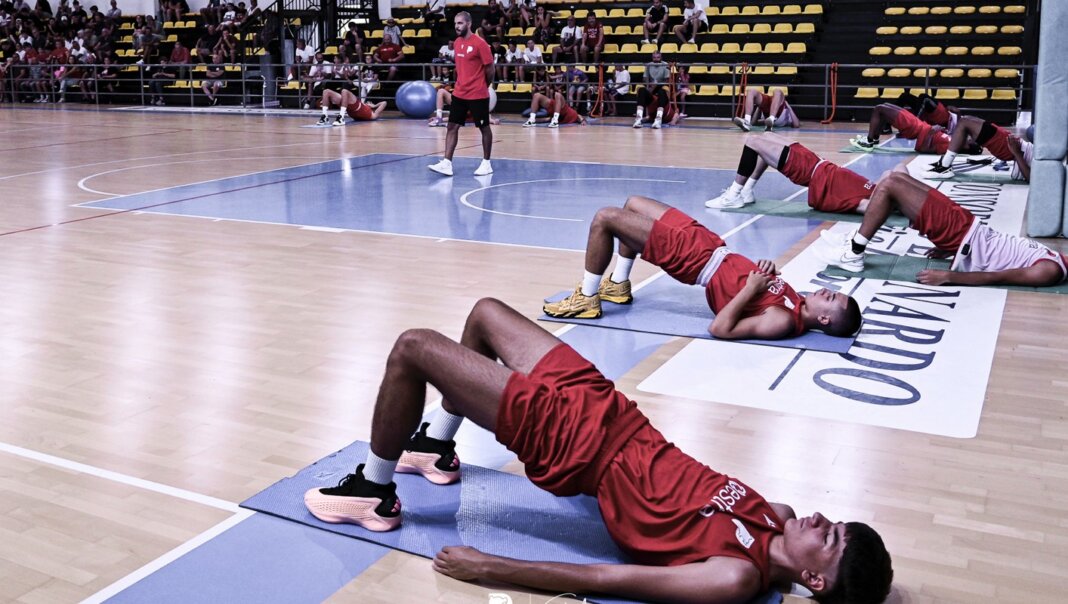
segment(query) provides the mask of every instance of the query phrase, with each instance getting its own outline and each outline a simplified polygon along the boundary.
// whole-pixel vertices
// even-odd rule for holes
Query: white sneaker
[[[482,160],[479,166],[474,172],[474,176],[485,176],[493,173],[493,171],[490,160]]]
[[[642,42],[642,44],[649,44],[651,43],[650,40],[646,39],[645,38]]]
[[[694,38],[690,38],[687,43],[690,44],[695,44],[695,40]]]
[[[771,117],[767,117],[764,121],[765,127],[765,132],[773,132],[775,123],[775,118]]]
[[[842,245],[836,246],[832,246],[825,243],[815,248],[815,255],[829,265],[837,266],[849,272],[861,272],[864,268],[864,254],[857,254],[852,251],[851,241],[846,241]]]
[[[656,118],[651,125],[652,129],[661,129],[662,125],[662,122],[661,118]]]
[[[445,176],[453,176],[453,172],[452,161],[445,159],[443,159],[435,164],[428,166],[429,169]]]
[[[733,192],[728,188],[723,191],[718,197],[709,200],[705,202],[705,207],[713,209],[729,209],[740,208],[750,204],[755,203],[755,198],[751,190],[742,189],[741,191]]]
[[[734,117],[732,120],[734,124],[744,131],[749,133],[751,130],[751,124],[747,121],[740,117]]]
[[[556,120],[552,121],[548,124],[548,128],[559,128],[559,124]]]
[[[853,238],[857,233],[857,229],[846,233],[834,232],[828,229],[820,232],[820,240],[831,247],[841,247],[851,242]]]
[[[536,125],[536,120],[532,117],[522,124],[524,128],[535,127]]]
[[[642,118],[636,118],[632,126],[633,128],[638,129],[642,128]]]

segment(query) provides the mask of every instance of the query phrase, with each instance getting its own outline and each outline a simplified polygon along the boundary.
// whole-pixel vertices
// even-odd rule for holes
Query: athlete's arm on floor
[[[719,557],[700,562],[671,567],[601,564],[588,565],[518,560],[486,554],[470,547],[446,547],[434,558],[433,565],[436,571],[462,581],[482,580],[511,583],[560,594],[611,594],[633,599],[657,602],[716,604],[745,603],[760,591],[760,577],[755,565],[740,559]]]
[[[1064,276],[1060,268],[1056,263],[1049,261],[1040,261],[1030,267],[991,272],[963,272],[928,269],[917,273],[917,280],[921,283],[929,285],[968,285],[972,286],[995,285],[1014,285],[1036,287],[1042,287],[1054,285],[1060,282]]]
[[[766,290],[774,276],[752,270],[749,276],[745,287],[726,305],[719,311],[709,327],[709,334],[718,339],[779,339],[789,334],[793,326],[793,319],[786,311],[778,312],[774,309],[769,309],[760,315],[742,318],[743,308],[758,295]]]
[[[1029,181],[1030,171],[1030,166],[1027,162],[1022,152],[1021,138],[1014,136],[1010,136],[1007,145],[1014,158],[1016,165],[1025,181]]]

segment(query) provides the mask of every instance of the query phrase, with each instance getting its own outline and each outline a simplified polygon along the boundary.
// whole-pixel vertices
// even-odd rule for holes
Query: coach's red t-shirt
[[[456,39],[454,44],[456,69],[456,83],[453,94],[460,99],[469,100],[484,99],[489,97],[488,87],[485,77],[485,66],[493,64],[492,51],[488,43],[479,36],[472,34],[465,38],[461,37]]]

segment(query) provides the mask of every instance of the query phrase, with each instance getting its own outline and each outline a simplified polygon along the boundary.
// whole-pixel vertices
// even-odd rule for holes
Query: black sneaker
[[[399,461],[395,471],[402,473],[420,474],[433,483],[442,485],[454,483],[460,478],[460,461],[456,453],[454,440],[442,440],[431,438],[425,434],[430,423],[424,422],[417,433],[413,435]]]
[[[369,530],[378,532],[391,530],[401,525],[401,503],[396,494],[396,485],[392,482],[387,485],[380,485],[366,479],[363,475],[364,464],[360,464],[354,473],[347,475],[335,487],[313,488],[306,492],[304,498],[305,504],[310,513],[320,520],[330,523],[349,523],[361,526]]]

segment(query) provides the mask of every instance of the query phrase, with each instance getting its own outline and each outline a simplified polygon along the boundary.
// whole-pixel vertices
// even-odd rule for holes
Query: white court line
[[[616,181],[664,182],[669,183],[685,184],[687,181],[637,178],[613,177],[578,177],[576,178],[542,179],[504,183],[477,188],[462,194],[459,200],[462,205],[482,212],[515,217],[574,222],[584,222],[584,219],[578,219],[531,215],[520,214],[489,209],[471,204],[468,200],[472,194],[496,188],[537,183],[585,181],[599,181],[603,180]]]
[[[242,508],[229,518],[219,523],[113,583],[83,600],[81,604],[99,604],[118,594],[134,584],[163,568],[192,550],[207,542],[253,515],[255,512]]]
[[[122,474],[70,460],[5,443],[0,443],[0,452],[5,452],[17,456],[88,475],[174,497],[231,512],[236,512],[240,510],[238,505],[228,501],[151,481]]]

